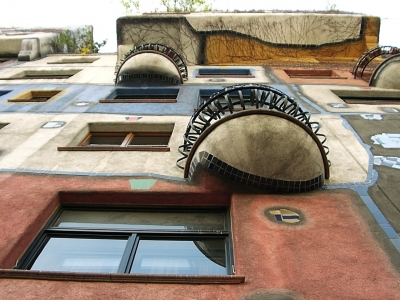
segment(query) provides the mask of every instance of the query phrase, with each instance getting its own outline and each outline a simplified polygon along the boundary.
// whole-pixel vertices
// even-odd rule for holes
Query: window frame
[[[133,265],[136,252],[141,239],[148,240],[153,240],[157,239],[164,240],[189,240],[198,238],[200,240],[205,238],[210,239],[220,239],[224,238],[225,250],[226,274],[222,276],[236,275],[234,265],[233,244],[230,213],[228,207],[193,207],[188,208],[166,207],[142,207],[133,209],[128,207],[123,208],[119,207],[92,207],[62,206],[52,215],[44,227],[17,263],[15,268],[20,269],[34,271],[31,268],[51,238],[61,238],[114,239],[126,239],[127,241],[117,272],[109,274],[139,275],[150,276],[148,275],[175,276],[177,274],[157,274],[129,273]],[[196,213],[200,212],[207,213],[224,213],[225,217],[225,230],[191,230],[171,229],[167,230],[163,229],[150,230],[130,229],[106,229],[96,228],[86,229],[71,227],[55,227],[53,226],[65,210],[80,211],[103,211],[124,212],[128,211],[137,212],[167,212]],[[78,271],[49,271],[54,272],[81,273]],[[191,276],[220,276],[222,275],[207,274],[205,275],[188,275]],[[177,276],[188,276],[184,274]],[[48,272],[44,270],[39,272]]]
[[[58,151],[143,151],[162,152],[166,152],[170,151],[169,142],[173,132],[149,131],[131,131],[127,132],[115,131],[106,132],[100,131],[94,131],[90,132],[75,146],[58,147]],[[168,137],[168,145],[129,145],[134,140],[135,136],[140,137]],[[85,144],[93,137],[118,137],[119,136],[121,137],[125,136],[125,137],[120,145],[89,145]]]

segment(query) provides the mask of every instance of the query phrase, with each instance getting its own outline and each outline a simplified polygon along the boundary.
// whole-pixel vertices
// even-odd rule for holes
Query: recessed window
[[[12,91],[10,90],[0,90],[0,97],[4,95],[9,93],[10,92]]]
[[[8,58],[1,58],[0,56],[0,65],[4,63],[5,64],[11,63],[11,62],[15,60],[16,59]]]
[[[23,71],[11,76],[3,78],[0,78],[2,80],[8,80],[29,79],[67,79],[71,77],[81,71],[81,69],[74,69],[72,70],[27,70]]]
[[[178,92],[179,94],[179,89],[160,89],[152,88],[146,89],[134,88],[117,88],[111,93],[106,98],[98,101],[101,103],[173,103],[177,102]]]
[[[24,269],[47,271],[109,273],[196,275],[227,275],[232,274],[232,261],[228,212],[224,209],[168,210],[138,210],[134,211],[117,209],[96,211],[81,209],[66,209],[57,214],[51,223],[37,239],[22,259],[18,267]]]
[[[51,62],[46,63],[48,64],[69,64],[88,63],[92,63],[98,60],[100,58],[98,57],[90,57],[84,56],[86,57],[71,57],[59,59],[55,61]]]
[[[202,69],[198,69],[198,73],[195,78],[253,78],[255,77],[252,73],[250,69],[240,68],[200,68]]]
[[[27,92],[26,92],[8,100],[8,102],[46,102],[62,92],[62,90],[32,90]]]
[[[107,128],[106,124],[97,125],[92,125],[90,131],[74,146],[58,147],[58,151],[157,151],[162,152],[170,150],[169,145],[169,141],[173,130],[174,124],[158,124],[122,125],[112,124]],[[125,131],[112,131],[112,127]]]
[[[286,74],[291,78],[315,79],[347,79],[347,77],[344,77],[339,74],[333,70],[319,69],[285,69]]]
[[[1,129],[8,125],[10,123],[0,123],[0,129]]]
[[[380,91],[366,90],[368,91],[360,90],[332,90],[332,92],[342,99],[345,103],[350,104],[362,104],[375,105],[400,104],[400,92],[396,91]]]

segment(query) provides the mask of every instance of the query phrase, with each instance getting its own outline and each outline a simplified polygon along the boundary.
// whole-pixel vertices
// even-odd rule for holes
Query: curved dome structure
[[[150,83],[157,82],[157,84],[164,83],[175,84],[182,84],[184,80],[187,80],[187,67],[180,55],[171,47],[160,44],[144,44],[133,49],[126,54],[119,67],[116,73],[115,84],[118,85],[128,85],[133,82],[146,83]]]
[[[374,71],[371,76],[369,84],[370,86],[388,89],[400,89],[400,83],[399,79],[400,75],[400,53],[388,58],[380,64],[378,66]]]
[[[318,132],[320,125],[316,122],[310,122],[308,113],[302,111],[295,101],[280,91],[264,85],[244,85],[228,87],[211,96],[209,100],[199,108],[190,121],[184,136],[185,142],[179,149],[183,156],[177,163],[186,160],[184,177],[192,178],[196,167],[200,165],[233,181],[269,192],[297,192],[313,190],[322,186],[325,178],[329,178],[329,163],[327,159],[327,149],[323,144],[326,138]],[[236,111],[234,106],[240,106],[242,110]],[[227,101],[221,103],[223,99]]]

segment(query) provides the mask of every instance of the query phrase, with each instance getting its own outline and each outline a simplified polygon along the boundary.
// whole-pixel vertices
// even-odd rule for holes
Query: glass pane
[[[69,238],[51,238],[42,251],[31,268],[31,270],[58,271],[89,272],[98,272],[113,273],[117,272],[121,259],[127,243],[126,240]]]
[[[225,244],[224,239],[197,239],[195,240],[140,240],[138,247],[130,273],[141,274],[173,274],[196,275],[227,275],[225,263]]]
[[[92,135],[88,143],[84,145],[89,146],[94,146],[98,145],[105,146],[120,146],[124,140],[126,136],[126,134],[122,136],[96,136]]]
[[[158,146],[167,146],[169,141],[169,136],[164,137],[160,136],[161,137],[151,136],[133,136],[135,137],[131,140],[130,145],[146,145],[151,146],[149,145]]]
[[[79,228],[130,229],[141,230],[152,230],[156,229],[175,230],[226,230],[225,221],[226,214],[223,212],[150,212],[135,212],[101,211],[82,211],[64,210],[60,217],[56,222],[54,226],[60,227]]]

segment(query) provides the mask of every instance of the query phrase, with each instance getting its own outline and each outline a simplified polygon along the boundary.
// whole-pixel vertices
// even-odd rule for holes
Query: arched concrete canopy
[[[117,85],[133,80],[143,82],[152,82],[156,81],[157,83],[164,82],[169,82],[173,84],[183,83],[183,79],[180,72],[179,68],[173,60],[168,56],[160,52],[149,50],[142,51],[133,53],[127,57],[121,65],[116,73],[116,77],[115,81]]]
[[[396,54],[388,58],[384,61],[376,68],[371,76],[369,84],[370,86],[383,88],[390,89],[400,89],[400,80],[399,82],[400,74],[400,54]]]
[[[192,160],[200,153],[204,151],[216,157],[230,166],[252,175],[278,180],[293,182],[301,182],[320,177],[329,178],[329,166],[324,149],[318,138],[309,127],[290,115],[281,112],[262,109],[264,110],[247,110],[226,117],[216,122],[205,130],[193,146],[186,163],[184,176],[188,177]]]

